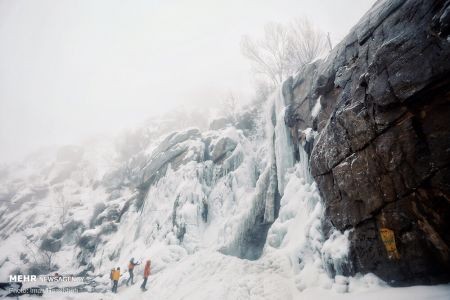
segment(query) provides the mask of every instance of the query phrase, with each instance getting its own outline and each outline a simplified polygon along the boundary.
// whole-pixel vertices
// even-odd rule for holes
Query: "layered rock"
[[[450,197],[450,105],[450,1],[391,0],[393,1],[378,1],[327,58],[304,66],[295,77],[285,82],[283,92],[290,101],[285,120],[297,145],[301,145],[302,132],[309,127],[319,133],[310,154],[311,172],[318,184],[326,207],[325,223],[342,231],[351,229],[349,273],[372,272],[394,285],[445,282],[450,279],[449,233]]]

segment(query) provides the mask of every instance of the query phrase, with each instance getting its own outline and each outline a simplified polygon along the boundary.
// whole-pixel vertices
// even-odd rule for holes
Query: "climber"
[[[110,278],[112,286],[114,286],[113,273],[114,275],[115,269],[116,268],[112,268],[110,272]]]
[[[150,274],[150,269],[151,261],[149,260],[147,260],[144,270],[144,280],[141,286],[141,289],[144,291],[148,290],[146,288],[146,286],[147,280]]]
[[[128,267],[129,277],[126,283],[127,287],[131,279],[131,284],[134,284],[133,280],[134,276],[133,271],[135,266],[140,264],[136,262],[134,262],[134,258],[131,258],[130,263],[129,261]]]
[[[117,293],[118,283],[119,280],[121,276],[120,271],[120,267],[116,267],[118,268],[112,273],[113,286],[112,291],[113,293]]]

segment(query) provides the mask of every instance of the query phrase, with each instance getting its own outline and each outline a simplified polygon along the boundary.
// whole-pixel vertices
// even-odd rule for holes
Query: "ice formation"
[[[6,170],[0,195],[1,231],[0,262],[2,278],[25,266],[30,267],[37,259],[25,251],[16,252],[12,249],[30,249],[36,252],[44,238],[59,246],[52,262],[62,274],[88,274],[92,279],[92,285],[83,287],[86,292],[104,292],[109,290],[109,271],[112,267],[125,266],[132,256],[140,261],[152,259],[152,275],[149,281],[150,293],[158,299],[296,299],[318,289],[324,298],[344,292],[379,289],[382,283],[372,275],[356,278],[343,277],[348,251],[348,232],[333,231],[326,241],[322,231],[323,207],[317,187],[309,172],[308,154],[303,147],[315,137],[311,128],[303,132],[304,141],[298,144],[299,162],[294,159],[294,143],[284,121],[286,102],[280,89],[267,102],[256,123],[257,134],[249,135],[233,126],[207,131],[191,128],[162,135],[152,140],[148,147],[123,162],[118,162],[109,142],[58,151],[57,159],[40,158]],[[139,299],[143,293],[134,285],[128,289],[119,288],[120,296]],[[136,268],[137,280],[141,280],[142,264]],[[64,206],[69,212],[62,215]],[[36,165],[38,161],[51,162]]]

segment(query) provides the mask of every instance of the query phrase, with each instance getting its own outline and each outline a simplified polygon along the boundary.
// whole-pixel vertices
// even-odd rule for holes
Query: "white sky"
[[[215,105],[230,89],[242,97],[249,97],[252,84],[249,64],[240,54],[240,37],[245,34],[256,36],[261,34],[265,23],[271,21],[286,22],[298,16],[306,16],[325,32],[330,32],[333,42],[338,42],[370,7],[375,0],[326,0],[316,1],[294,0],[157,0],[137,1],[112,0],[0,0],[0,163],[18,159],[42,146],[78,142],[81,138],[102,132],[111,133],[127,127],[135,126],[151,116],[178,106]]]

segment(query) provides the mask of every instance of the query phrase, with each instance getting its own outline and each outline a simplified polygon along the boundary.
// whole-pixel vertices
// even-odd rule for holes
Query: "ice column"
[[[294,163],[294,156],[293,145],[288,128],[285,124],[284,120],[286,104],[282,92],[281,87],[274,95],[274,105],[275,121],[276,121],[274,130],[275,132],[275,137],[274,146],[277,170],[278,184],[278,189],[281,196],[283,195],[286,182],[286,173],[287,169],[293,167]]]

